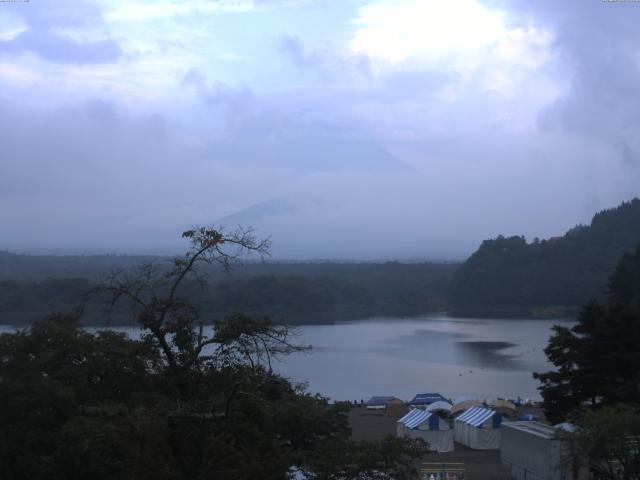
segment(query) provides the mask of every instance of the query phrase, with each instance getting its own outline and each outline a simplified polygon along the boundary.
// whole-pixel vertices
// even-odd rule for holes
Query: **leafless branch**
[[[268,255],[270,239],[258,240],[253,229],[239,227],[232,231],[210,226],[193,228],[182,233],[182,237],[189,241],[190,247],[184,255],[174,257],[169,268],[161,269],[153,262],[145,264],[133,271],[114,271],[94,292],[107,296],[107,310],[113,313],[117,303],[124,299],[130,300],[137,315],[137,323],[149,332],[161,348],[168,364],[172,367],[188,368],[200,366],[203,349],[207,346],[219,342],[215,338],[205,338],[202,321],[198,323],[197,309],[193,305],[179,297],[180,287],[188,276],[193,276],[200,285],[204,285],[207,277],[197,269],[201,263],[221,265],[225,271],[240,257],[249,254]],[[248,348],[243,339],[235,346],[236,352],[241,354],[254,366],[270,347],[267,360],[270,365],[272,355],[285,352],[286,348],[277,345],[276,335],[267,341],[261,340],[265,348]],[[255,361],[251,355],[256,355]]]

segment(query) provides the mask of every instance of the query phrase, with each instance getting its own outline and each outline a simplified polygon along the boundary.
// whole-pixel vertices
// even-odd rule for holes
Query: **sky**
[[[501,234],[543,238],[560,235],[578,223],[588,223],[595,212],[640,195],[640,2],[589,0],[543,1],[419,0],[32,0],[0,4],[0,249],[23,252],[96,253],[172,253],[183,249],[179,234],[191,225],[253,226],[260,237],[272,237],[274,259],[409,260],[452,260],[467,257],[483,240]]]

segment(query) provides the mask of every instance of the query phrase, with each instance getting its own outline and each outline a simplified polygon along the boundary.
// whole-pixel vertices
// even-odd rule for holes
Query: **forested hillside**
[[[589,226],[579,225],[567,232],[564,236],[527,243],[524,237],[500,237],[484,241],[476,252],[458,268],[451,283],[449,299],[449,312],[455,315],[492,316],[560,316],[574,313],[578,306],[592,300],[601,300],[606,294],[608,276],[612,274],[619,258],[626,253],[633,252],[640,243],[640,200],[634,199],[617,207],[597,213]]]

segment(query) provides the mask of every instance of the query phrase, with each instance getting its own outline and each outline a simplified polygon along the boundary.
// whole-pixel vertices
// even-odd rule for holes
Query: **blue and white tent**
[[[437,401],[442,401],[449,402],[441,394],[437,393],[420,393],[415,395],[415,397],[408,404],[412,406],[429,405]]]
[[[397,437],[421,438],[427,442],[431,451],[445,452],[449,452],[454,450],[452,431],[447,421],[440,418],[437,414],[419,409],[413,409],[406,415],[397,421]]]
[[[454,428],[454,435],[455,441],[474,449],[496,449],[500,448],[500,428],[502,419],[502,415],[498,412],[478,406],[474,406],[467,410],[455,419]]]

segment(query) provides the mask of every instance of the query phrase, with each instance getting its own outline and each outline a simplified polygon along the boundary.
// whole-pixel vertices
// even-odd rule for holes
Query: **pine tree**
[[[594,409],[601,405],[614,405],[622,403],[640,406],[640,310],[638,301],[640,297],[640,247],[635,254],[622,256],[615,273],[611,276],[608,302],[604,305],[591,303],[583,307],[576,325],[571,328],[556,326],[545,352],[550,362],[557,368],[553,371],[544,373],[534,373],[534,377],[542,382],[540,389],[543,397],[543,405],[549,420],[560,421],[577,414],[585,408]]]

